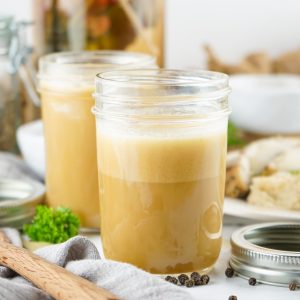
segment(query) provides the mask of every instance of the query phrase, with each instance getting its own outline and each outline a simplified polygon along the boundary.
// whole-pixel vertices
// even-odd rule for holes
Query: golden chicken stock
[[[75,213],[79,215],[82,226],[98,228],[100,222],[99,213],[99,204],[98,175],[96,161],[96,136],[95,121],[91,111],[94,101],[92,97],[93,89],[87,89],[75,94],[69,93],[57,93],[45,90],[42,93],[42,110],[46,143],[46,162],[47,170],[46,174],[47,192],[47,203],[53,206],[61,206],[70,207]]]
[[[153,273],[177,273],[209,270],[218,258],[221,246],[222,214],[224,193],[226,142],[226,124],[223,128],[213,131],[199,130],[199,134],[188,136],[181,135],[169,136],[163,134],[159,136],[125,133],[125,131],[113,132],[101,125],[101,121],[96,121],[100,124],[97,132],[99,176],[102,214],[101,223],[104,253],[107,258],[130,263]]]
[[[41,96],[46,148],[46,184],[47,188],[46,199],[49,206],[62,206],[71,208],[80,218],[82,227],[98,229],[100,225],[99,206],[99,195],[96,150],[96,131],[95,120],[91,112],[95,101],[92,95],[94,91],[94,79],[96,74],[105,70],[132,68],[143,66],[155,67],[155,57],[143,54],[118,51],[85,51],[81,52],[65,52],[47,55],[41,58],[39,62],[39,88]]]

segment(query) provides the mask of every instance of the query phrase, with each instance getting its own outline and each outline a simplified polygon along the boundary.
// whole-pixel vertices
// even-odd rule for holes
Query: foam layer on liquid
[[[102,173],[112,177],[121,178],[132,181],[151,182],[182,182],[191,181],[219,176],[221,170],[224,165],[226,146],[226,134],[225,130],[218,129],[211,132],[207,131],[202,134],[181,136],[177,134],[164,135],[161,129],[160,131],[161,136],[138,133],[118,134],[112,131],[100,130],[100,134],[98,134],[98,140],[101,158],[99,161],[99,168]]]

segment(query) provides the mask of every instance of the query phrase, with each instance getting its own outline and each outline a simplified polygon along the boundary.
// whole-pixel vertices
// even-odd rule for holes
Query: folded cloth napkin
[[[186,291],[184,287],[179,287],[167,282],[160,278],[143,271],[131,265],[107,260],[101,258],[97,249],[93,243],[84,237],[78,236],[68,240],[64,243],[38,249],[35,253],[53,263],[65,268],[71,272],[88,280],[120,297],[121,299],[128,300],[193,300],[192,296]],[[11,270],[0,265],[0,300],[48,300],[52,299],[51,297]],[[4,228],[3,230],[10,239],[12,243],[18,246],[22,246],[22,242],[18,231],[14,229]]]

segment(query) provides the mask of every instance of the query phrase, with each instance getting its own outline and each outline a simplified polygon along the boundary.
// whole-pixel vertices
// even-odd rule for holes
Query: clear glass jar
[[[100,223],[99,214],[99,199],[96,154],[96,138],[95,121],[91,112],[94,101],[92,97],[95,75],[100,71],[122,68],[149,66],[155,66],[155,59],[151,56],[144,54],[114,51],[95,51],[93,52],[71,52],[52,54],[42,57],[39,63],[39,90],[41,95],[42,113],[44,124],[46,155],[46,184],[47,188],[46,197],[47,203],[51,206],[64,206],[70,208],[80,216],[82,227],[93,228],[99,228]]]
[[[26,27],[32,23],[24,22],[15,22],[13,18],[8,16],[0,16],[0,151],[10,151],[17,152],[16,133],[17,127],[22,123],[36,118],[39,112],[37,108],[34,108],[32,103],[39,106],[39,100],[35,90],[34,81],[33,68],[31,63],[30,56],[32,49],[26,45]]]
[[[144,52],[156,56],[160,65],[163,65],[163,8],[164,0],[49,0],[39,0],[34,4],[35,16],[37,23],[35,30],[36,48],[39,53],[73,50],[71,51],[90,50],[120,50]]]
[[[131,263],[149,272],[163,274],[172,274],[196,271],[207,272],[214,264],[219,256],[222,240],[221,236],[225,177],[225,169],[227,142],[227,127],[229,110],[227,98],[229,93],[228,78],[225,74],[203,71],[134,70],[126,71],[105,72],[96,77],[96,104],[93,110],[96,116],[99,179],[101,199],[101,234],[105,257],[111,259]]]
[[[11,59],[9,55],[11,42],[13,37],[13,33],[12,29],[13,23],[13,18],[6,16],[0,16],[0,151],[16,151],[16,140],[15,135],[18,124],[19,125],[21,117],[19,99],[19,90],[17,72],[12,70],[11,65]]]

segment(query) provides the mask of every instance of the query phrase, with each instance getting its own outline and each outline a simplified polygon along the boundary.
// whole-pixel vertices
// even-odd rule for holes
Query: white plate
[[[259,221],[296,221],[300,222],[300,212],[270,208],[256,206],[249,204],[244,200],[231,198],[226,197],[224,205],[224,214],[229,216],[236,217],[240,219],[243,219]]]
[[[45,150],[43,128],[43,124],[41,120],[37,120],[29,123],[24,124],[19,127],[17,131],[17,137],[18,145],[21,151],[23,157],[25,161],[34,172],[38,175],[40,179],[44,179],[45,171]]]

